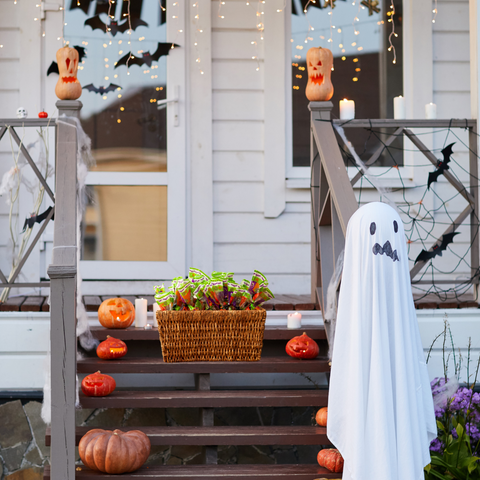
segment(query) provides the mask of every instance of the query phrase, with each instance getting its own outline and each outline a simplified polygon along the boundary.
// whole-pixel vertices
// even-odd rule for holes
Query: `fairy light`
[[[222,6],[225,5],[225,1],[221,0],[219,0],[217,16],[219,17],[217,18],[223,19],[225,18],[221,13]]]
[[[396,52],[395,47],[392,42],[392,37],[398,37],[398,35],[395,31],[395,22],[394,24],[395,8],[393,1],[390,6],[391,10],[391,11],[387,12],[387,14],[390,18],[388,20],[392,25],[392,29],[390,34],[388,38],[389,42],[389,46],[388,51],[393,51],[393,64],[396,64]]]
[[[434,14],[432,19],[432,23],[434,23],[436,22],[436,18],[438,11],[437,6],[438,8],[438,4],[437,1],[439,0],[435,0],[434,3],[434,8],[432,12]]]

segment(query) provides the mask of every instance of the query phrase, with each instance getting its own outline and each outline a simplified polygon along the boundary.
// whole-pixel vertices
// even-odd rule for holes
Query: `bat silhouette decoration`
[[[26,228],[31,228],[33,227],[35,223],[40,223],[39,224],[46,219],[54,207],[50,206],[46,211],[41,214],[37,215],[34,215],[26,219],[25,220],[22,232],[21,233],[25,232]],[[52,215],[52,220],[54,219],[54,215]]]
[[[54,61],[53,60],[47,71],[47,76],[51,74],[52,73],[59,74],[58,64]],[[75,46],[74,47],[77,51],[79,55],[79,64],[86,56],[86,54],[85,47]]]
[[[140,26],[148,26],[148,24],[142,20],[138,18],[131,18],[130,23],[128,20],[121,24],[117,24],[119,22],[111,20],[109,24],[106,24],[101,20],[99,15],[95,15],[85,21],[84,25],[89,25],[93,30],[100,29],[104,31],[104,32],[109,31],[114,37],[118,32],[123,33],[131,28],[134,30]]]
[[[428,178],[427,189],[431,188],[430,187],[431,183],[436,182],[439,176],[449,169],[448,163],[450,162],[450,158],[453,152],[452,148],[455,143],[450,144],[444,148],[441,152],[443,156],[443,161],[438,161],[437,168],[434,172],[430,172]]]
[[[158,61],[161,56],[168,55],[169,51],[173,48],[179,46],[171,43],[160,43],[159,41],[156,51],[151,55],[149,51],[144,53],[140,56],[135,56],[130,52],[125,55],[119,59],[114,68],[117,68],[122,65],[127,65],[128,60],[128,68],[132,65],[137,65],[141,66],[145,64],[150,67],[153,61]]]
[[[425,262],[437,256],[442,256],[442,252],[445,251],[448,245],[453,242],[454,237],[460,233],[458,232],[451,232],[443,235],[442,240],[440,244],[436,244],[431,251],[422,250],[415,260],[415,264],[420,261],[424,261]]]
[[[85,85],[83,88],[89,91],[102,95],[121,88],[120,86],[112,83],[109,83],[111,84],[107,87],[102,86],[96,87],[92,84]]]

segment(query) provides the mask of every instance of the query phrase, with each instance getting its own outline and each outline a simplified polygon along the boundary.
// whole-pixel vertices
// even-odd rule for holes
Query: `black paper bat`
[[[420,261],[424,261],[425,262],[437,256],[442,256],[442,252],[445,251],[448,245],[453,242],[454,237],[460,233],[458,232],[454,232],[443,235],[441,243],[434,246],[432,251],[422,250],[416,259],[415,264]]]
[[[110,83],[111,84],[107,87],[102,86],[96,87],[92,84],[85,85],[83,88],[89,91],[102,95],[118,89],[122,87],[118,85]]]
[[[33,227],[35,223],[40,223],[39,224],[46,219],[52,210],[53,206],[50,206],[46,211],[41,214],[32,216],[26,219],[25,220],[22,232],[21,233],[25,232],[26,228],[31,228]],[[54,216],[52,216],[52,221],[54,218]]]
[[[53,60],[47,71],[47,76],[51,74],[52,73],[59,74],[58,64],[54,61]],[[84,57],[86,57],[86,52],[85,47],[76,46],[72,47],[75,48],[79,54],[79,63],[81,62]]]
[[[151,55],[149,51],[143,53],[142,56],[137,57],[131,54],[131,52],[127,53],[126,55],[119,59],[114,68],[117,68],[122,65],[127,65],[128,60],[128,68],[132,65],[137,65],[141,66],[147,64],[149,68],[153,61],[158,61],[161,56],[168,55],[169,51],[173,48],[179,46],[171,43],[160,43],[159,41],[156,51]]]
[[[434,172],[430,172],[428,178],[427,188],[428,190],[432,182],[436,182],[439,176],[444,173],[444,171],[449,169],[448,163],[450,162],[450,157],[453,153],[452,148],[455,143],[450,144],[444,148],[441,152],[443,155],[443,161],[438,161],[437,168]]]
[[[121,24],[118,24],[118,22],[112,20],[108,25],[101,20],[99,15],[94,15],[96,16],[90,18],[85,21],[85,25],[89,25],[92,29],[92,30],[99,29],[103,30],[104,32],[109,31],[114,37],[118,32],[123,33],[131,28],[135,31],[138,26],[148,26],[148,24],[142,20],[138,18],[131,18],[130,23],[128,20]]]

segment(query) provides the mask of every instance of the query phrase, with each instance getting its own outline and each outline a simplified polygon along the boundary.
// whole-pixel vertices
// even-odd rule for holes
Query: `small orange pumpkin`
[[[344,460],[340,452],[336,449],[324,449],[319,452],[317,456],[317,460],[320,466],[325,468],[335,473],[343,473]]]
[[[103,374],[99,371],[98,372],[88,375],[82,380],[81,387],[83,393],[87,396],[103,397],[108,395],[114,391],[116,387],[116,382],[110,375]]]
[[[290,340],[288,342],[286,346],[286,353],[290,356],[294,358],[307,359],[313,359],[317,357],[319,353],[319,348],[318,344],[304,333],[302,335],[294,337]]]
[[[329,49],[318,47],[319,48],[313,47],[308,50],[306,58],[307,62],[308,80],[305,93],[308,100],[313,101],[328,101],[333,97],[334,89],[331,80],[331,73],[333,65],[333,54]]]
[[[122,298],[110,298],[103,301],[98,310],[98,317],[100,324],[106,328],[128,328],[135,321],[135,310],[133,305],[129,300]]]
[[[109,474],[119,474],[131,472],[139,469],[145,462],[148,458],[151,448],[151,444],[146,434],[138,430],[133,430],[126,432],[118,430],[113,431],[100,429],[93,429],[88,432],[81,438],[78,448],[80,457],[85,466],[93,470]]]
[[[98,357],[105,360],[115,359],[123,357],[127,352],[127,345],[121,340],[114,338],[110,336],[107,336],[107,339],[99,344],[96,351]]]
[[[327,425],[328,407],[322,407],[316,414],[316,422],[319,426],[326,427]]]
[[[76,49],[66,46],[57,51],[56,56],[59,72],[59,78],[55,89],[55,93],[60,100],[76,100],[82,95],[82,88],[77,78],[78,65],[79,61],[79,54]]]

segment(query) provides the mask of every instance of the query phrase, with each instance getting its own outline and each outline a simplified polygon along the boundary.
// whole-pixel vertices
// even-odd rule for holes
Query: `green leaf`
[[[452,416],[451,419],[452,424],[455,429],[458,423],[457,420],[455,416]]]

